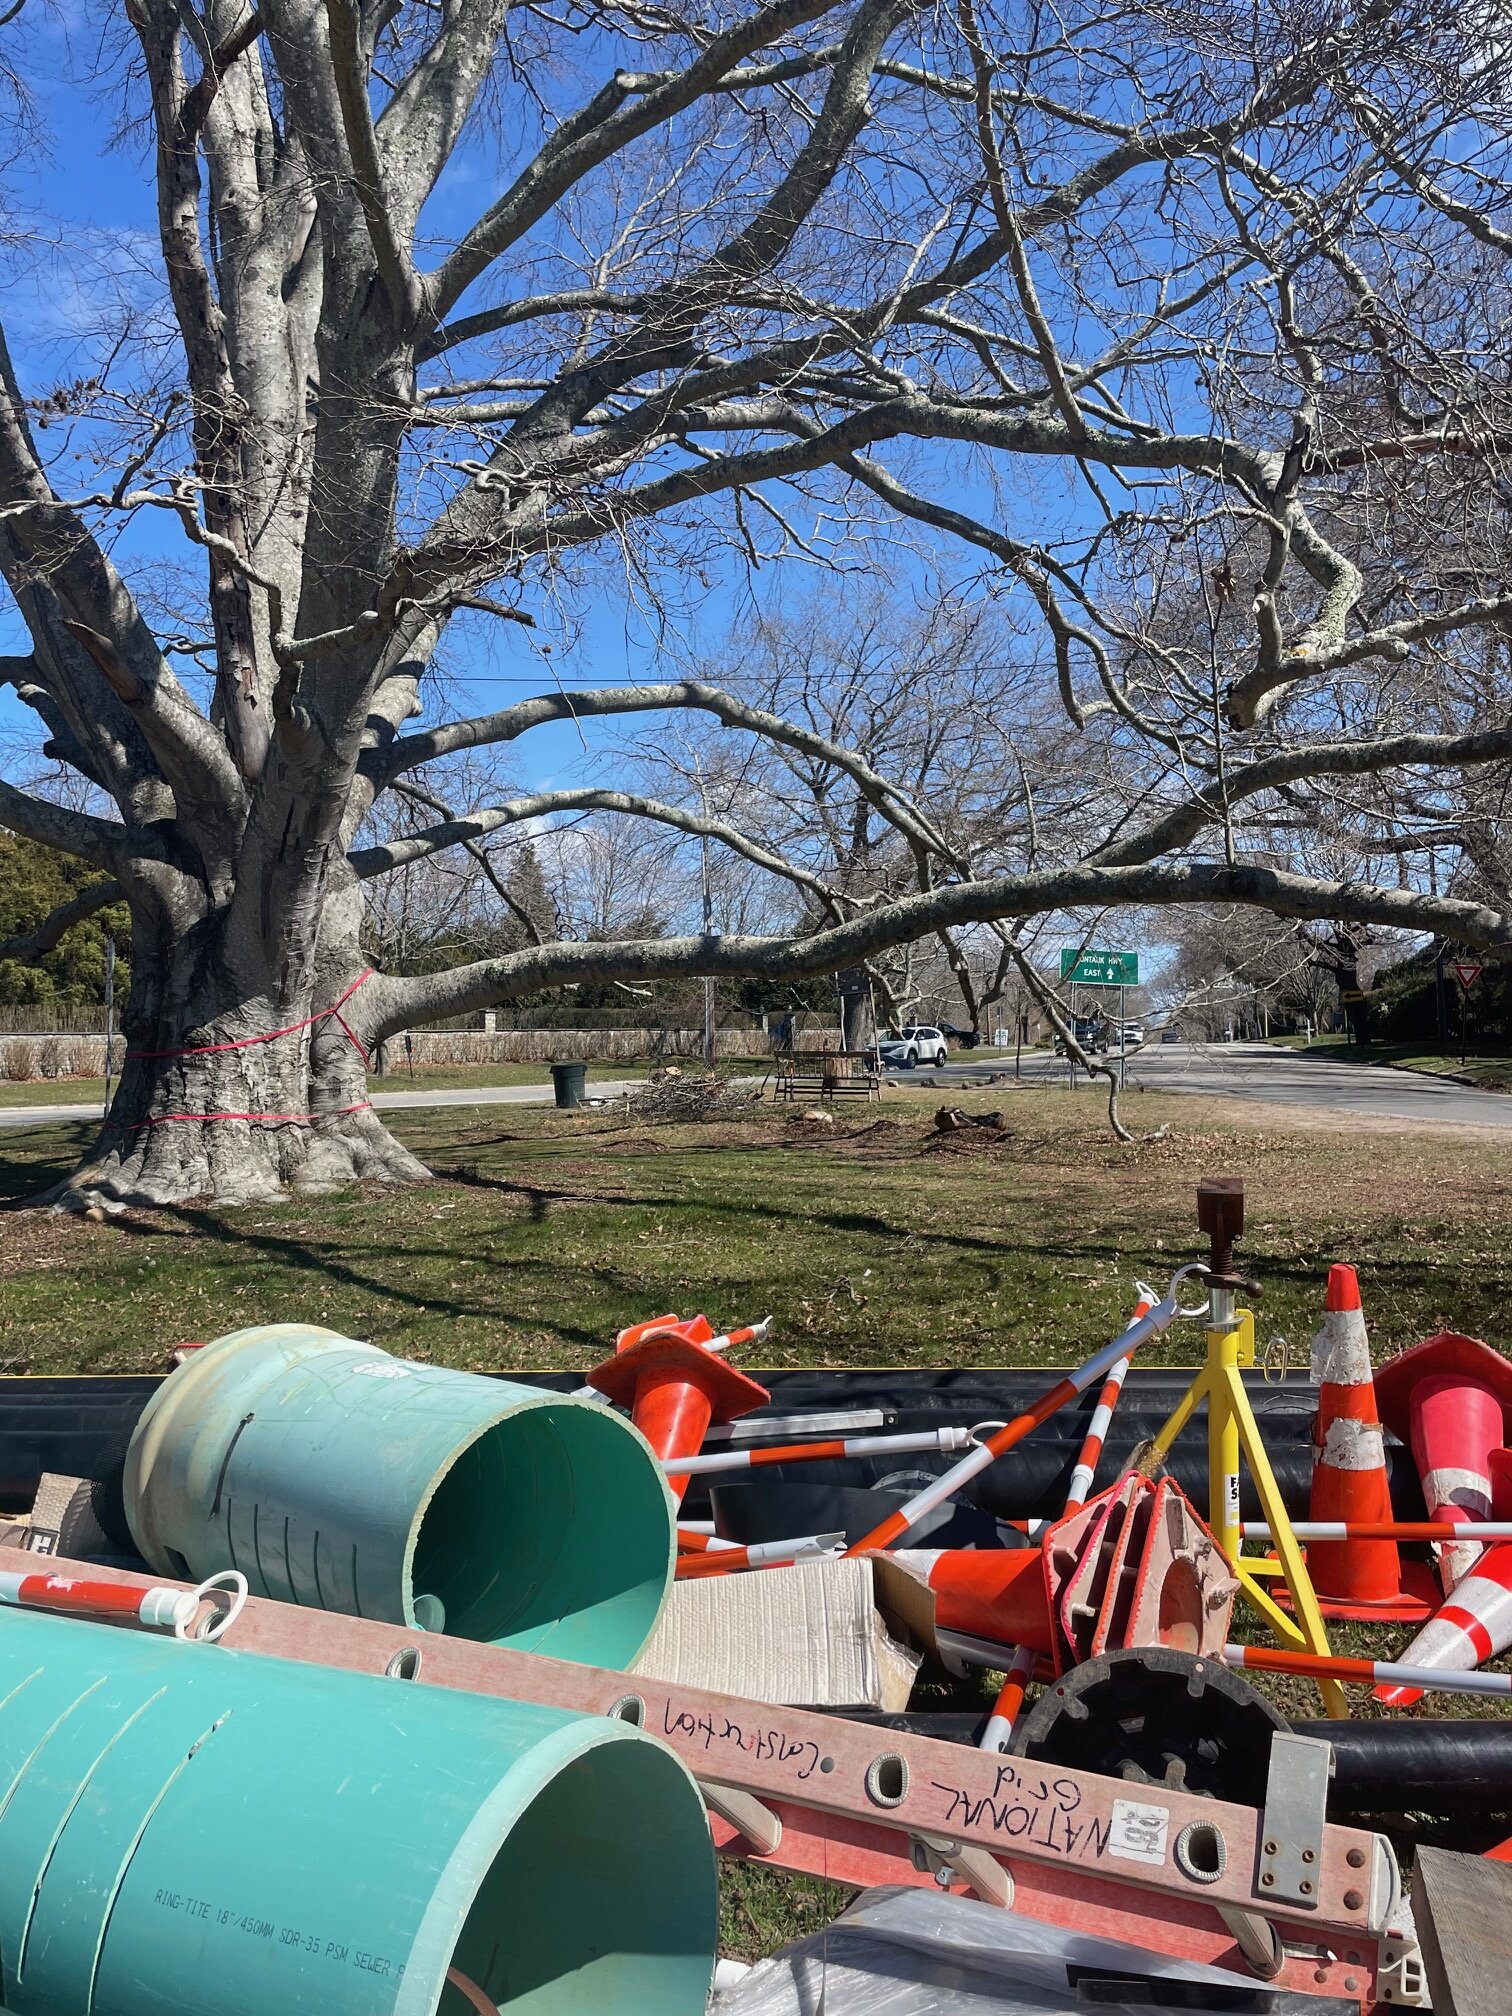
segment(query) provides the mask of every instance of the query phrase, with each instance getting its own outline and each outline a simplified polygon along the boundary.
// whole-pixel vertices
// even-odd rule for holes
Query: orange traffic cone
[[[704,1315],[692,1319],[658,1318],[619,1333],[615,1354],[588,1373],[588,1385],[614,1403],[630,1408],[631,1418],[663,1461],[697,1454],[712,1421],[726,1423],[769,1403],[769,1392],[708,1348],[715,1334]],[[674,1498],[680,1502],[691,1481],[685,1473],[666,1479]]]
[[[1404,1352],[1377,1371],[1376,1394],[1382,1420],[1401,1441],[1411,1443],[1430,1519],[1467,1526],[1490,1516],[1493,1498],[1490,1455],[1509,1441],[1507,1423],[1512,1414],[1512,1366],[1482,1341],[1457,1333],[1441,1333]],[[1447,1594],[1475,1564],[1483,1548],[1468,1538],[1439,1548],[1439,1570]]]
[[[1318,1388],[1309,1520],[1390,1524],[1393,1513],[1367,1335],[1356,1273],[1352,1265],[1334,1264],[1328,1275],[1323,1323],[1312,1343],[1312,1377]],[[1392,1540],[1335,1540],[1311,1543],[1307,1551],[1308,1572],[1324,1613],[1333,1616],[1416,1619],[1431,1615],[1438,1597],[1430,1574],[1415,1578],[1424,1587],[1408,1587],[1398,1546]]]
[[[1418,1633],[1396,1662],[1403,1665],[1469,1671],[1505,1650],[1512,1641],[1512,1543],[1500,1543],[1486,1548],[1469,1572],[1456,1583],[1451,1597]],[[1407,1707],[1422,1699],[1422,1690],[1401,1684],[1376,1687],[1375,1698],[1387,1706]]]
[[[1055,1648],[1055,1633],[1041,1552],[1037,1547],[1014,1550],[896,1550],[888,1556],[927,1582],[935,1597],[935,1624],[941,1629],[1003,1645],[1005,1667],[1016,1644],[1049,1656]]]

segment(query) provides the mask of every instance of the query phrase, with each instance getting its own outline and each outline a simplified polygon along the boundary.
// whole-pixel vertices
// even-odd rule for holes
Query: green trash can
[[[586,1064],[582,1062],[557,1062],[550,1066],[554,1089],[556,1107],[564,1109],[576,1108],[583,1103],[586,1083]]]

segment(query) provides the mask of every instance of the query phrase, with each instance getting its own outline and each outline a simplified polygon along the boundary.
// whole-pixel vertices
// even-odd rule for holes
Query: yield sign
[[[1462,989],[1468,992],[1477,982],[1482,972],[1482,963],[1473,961],[1452,962],[1451,970]]]

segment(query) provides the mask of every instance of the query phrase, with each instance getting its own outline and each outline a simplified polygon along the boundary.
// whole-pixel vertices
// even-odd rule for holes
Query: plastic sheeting
[[[1247,1982],[1244,1977],[1116,1942],[1048,1926],[969,1899],[921,1889],[899,1887],[870,1890],[828,1928],[759,1964],[736,1986],[712,1997],[709,2016],[1044,2016],[1044,2012],[1145,2011],[1174,2004],[1199,2016],[1233,2016],[1236,2010],[1271,2016],[1305,2009],[1317,2016],[1356,2007],[1332,1998],[1304,1997]],[[1171,1982],[1187,1984],[1173,1996]],[[1121,1999],[1115,1982],[1128,1984]]]

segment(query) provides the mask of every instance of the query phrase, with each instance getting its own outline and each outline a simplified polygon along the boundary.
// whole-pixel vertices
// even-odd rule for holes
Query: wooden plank
[[[1414,1914],[1435,2016],[1512,2016],[1512,1865],[1471,1855],[1424,1847],[1416,1852],[1412,1892]]]

